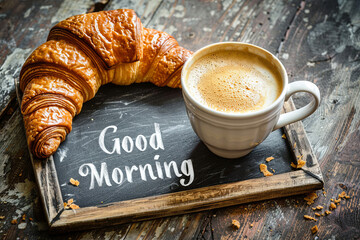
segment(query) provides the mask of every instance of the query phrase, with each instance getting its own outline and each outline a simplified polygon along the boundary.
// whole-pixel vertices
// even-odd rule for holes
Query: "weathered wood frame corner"
[[[30,152],[31,159],[35,174],[36,181],[39,188],[40,196],[44,208],[47,221],[51,231],[67,231],[93,228],[146,220],[163,217],[188,213],[240,204],[250,202],[282,197],[309,192],[309,191],[323,188],[323,179],[319,165],[308,140],[302,122],[296,122],[285,127],[284,131],[290,146],[295,156],[302,156],[307,162],[307,166],[301,169],[268,177],[259,178],[183,191],[161,195],[129,200],[72,210],[65,210],[64,205],[53,157],[43,160],[36,159]],[[291,99],[284,104],[284,113],[296,109]],[[19,104],[21,101],[21,95],[16,78],[15,82]]]

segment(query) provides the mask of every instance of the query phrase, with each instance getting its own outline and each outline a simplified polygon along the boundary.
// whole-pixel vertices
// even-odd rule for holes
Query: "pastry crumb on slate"
[[[259,168],[260,166],[260,170],[266,178],[266,176],[271,176],[274,174],[270,172],[269,172],[266,165],[264,164],[260,164]]]
[[[306,161],[302,159],[303,157],[304,156],[301,155],[297,156],[297,164],[293,164],[295,163],[291,162],[291,167],[298,169],[299,169],[306,165]]]
[[[72,185],[77,186],[79,186],[80,182],[79,181],[72,178],[71,177],[69,181]]]
[[[79,209],[80,207],[74,203],[74,201],[72,198],[70,199],[66,202],[64,202],[64,209]]]

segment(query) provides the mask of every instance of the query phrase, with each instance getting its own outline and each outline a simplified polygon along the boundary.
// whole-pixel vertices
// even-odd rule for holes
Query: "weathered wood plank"
[[[360,139],[360,133],[359,129],[360,123],[360,61],[359,31],[360,23],[360,5],[355,1],[312,1],[309,3],[305,3],[290,28],[279,55],[291,75],[290,79],[294,81],[303,79],[314,82],[319,86],[322,96],[322,102],[318,110],[308,118],[303,121],[310,141],[323,171],[327,196],[322,196],[317,202],[328,207],[331,198],[336,198],[339,193],[346,191],[351,196],[360,196],[360,187],[353,183],[358,182],[360,169],[359,160],[360,152],[358,146]],[[321,239],[326,239],[335,236],[342,238],[352,238],[346,236],[360,237],[359,222],[360,209],[355,205],[359,203],[358,197],[356,199],[343,201],[331,215],[318,221],[319,232],[317,236]],[[301,229],[290,229],[283,232],[285,238],[303,233]],[[305,104],[308,100],[306,95],[301,95],[294,99],[295,103]],[[300,215],[295,217],[298,223],[303,222]],[[283,214],[292,214],[287,209]],[[308,231],[306,236],[310,237],[312,233]]]
[[[201,2],[195,1],[186,1],[184,2],[171,0],[173,1],[163,1],[156,10],[156,13],[145,26],[167,32],[176,38],[181,45],[189,49],[194,50],[211,43],[222,41],[242,41],[252,43],[264,47],[270,51],[276,53],[288,26],[292,19],[296,11],[300,1],[296,0],[290,1],[286,3],[271,0],[263,1],[243,1],[239,0],[218,2],[212,1]],[[112,7],[111,2],[108,7]]]
[[[100,224],[111,225],[133,221],[140,221],[162,216],[171,216],[180,212],[187,213],[196,211],[222,207],[254,201],[258,201],[275,197],[281,197],[308,192],[322,186],[321,182],[302,171],[296,171],[277,175],[267,178],[260,178],[213,186],[145,198],[129,200],[117,203],[112,203],[105,207],[90,207],[77,209],[76,212],[68,211],[64,211],[52,225],[52,229],[64,231],[72,229],[82,229],[92,227],[96,227]],[[123,217],[116,220],[115,217]],[[319,172],[317,169],[312,170]]]
[[[37,195],[36,192],[37,188],[34,180],[34,176],[27,148],[27,144],[24,135],[24,129],[21,114],[17,108],[13,113],[5,115],[0,123],[0,201],[0,215],[5,217],[2,224],[1,231],[3,236],[9,239],[13,239],[18,237],[22,238],[26,235],[37,234],[36,225],[45,226],[43,209],[41,205],[34,202]],[[18,225],[10,225],[11,220],[16,219],[20,222],[20,219],[23,214],[26,214],[26,221],[20,227],[24,227],[27,229],[20,231]],[[32,217],[35,221],[31,224],[27,217]],[[10,108],[12,109],[18,106],[16,105]]]

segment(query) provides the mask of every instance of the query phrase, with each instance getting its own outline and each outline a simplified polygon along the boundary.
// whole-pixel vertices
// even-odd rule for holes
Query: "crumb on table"
[[[342,193],[338,194],[339,199],[340,198],[344,198],[346,194],[344,191]]]
[[[318,198],[317,194],[314,192],[312,192],[308,194],[304,199],[306,202],[307,200],[307,204],[310,205],[315,202],[313,201]]]
[[[332,209],[336,209],[336,204],[332,202],[331,201],[329,209],[332,210]]]
[[[319,205],[318,206],[311,208],[315,211],[318,210],[322,210],[323,208],[323,206]]]
[[[318,228],[316,224],[315,226],[311,228],[312,233],[314,234],[318,232]]]
[[[351,197],[348,195],[343,191],[342,193],[338,195],[339,199],[341,199],[339,198],[345,199],[343,198],[348,199]]]
[[[304,215],[304,218],[307,220],[311,220],[316,221],[318,220],[308,215]]]
[[[234,219],[232,221],[232,227],[237,230],[238,229],[240,228],[240,224],[239,221],[238,221]]]

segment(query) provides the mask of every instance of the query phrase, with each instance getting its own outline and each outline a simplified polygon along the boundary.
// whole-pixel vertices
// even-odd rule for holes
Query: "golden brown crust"
[[[108,68],[111,68],[121,63],[128,63],[140,60],[142,56],[142,43],[141,39],[142,29],[141,23],[132,9],[119,9],[118,10],[104,11],[73,16],[61,22],[54,26],[49,35],[49,39],[53,38],[52,33],[58,31],[62,32],[67,31],[73,34],[76,38],[81,39],[84,43],[92,48],[105,63]]]
[[[140,61],[141,65],[139,68],[139,79],[143,82],[148,82],[152,81],[152,77],[153,71],[151,70],[163,53],[163,49],[164,49],[163,45],[172,37],[166,33],[152,29],[144,28],[143,33],[143,40],[144,46],[143,57]]]
[[[26,87],[24,92],[24,96],[22,102],[21,110],[24,115],[29,114],[38,109],[48,106],[57,106],[62,107],[66,109],[74,116],[81,111],[83,101],[83,97],[81,93],[74,88],[64,80],[60,78],[53,76],[44,76],[44,77],[32,79],[30,83]]]
[[[43,158],[51,155],[57,149],[59,144],[66,139],[66,134],[70,132],[72,127],[72,115],[65,109],[57,107],[45,107],[24,116],[24,123],[25,125],[28,144],[30,148],[37,157]]]
[[[99,72],[91,60],[79,47],[72,43],[64,40],[51,40],[39,46],[28,58],[24,64],[21,74],[20,87],[22,91],[32,78],[55,75],[65,79],[81,90],[84,95],[85,101],[89,100],[94,96],[101,84]],[[69,77],[61,75],[65,73],[70,76]]]
[[[73,16],[59,23],[51,29],[47,42],[38,47],[27,59],[20,73],[20,89],[24,92],[21,108],[23,114],[28,143],[34,155],[40,158],[44,158],[52,155],[71,130],[72,117],[80,112],[83,103],[94,97],[100,86],[110,82],[120,85],[127,85],[137,82],[151,82],[158,86],[181,87],[180,80],[180,75],[183,63],[190,57],[192,52],[180,47],[175,39],[166,33],[151,29],[144,28],[133,10],[125,9],[114,10]]]
[[[178,83],[180,83],[180,75],[183,63],[190,57],[190,52],[185,49],[181,47],[177,46],[170,49],[160,60],[158,64],[155,68],[157,70],[153,77],[156,82],[154,82],[155,85],[160,86],[179,87]]]

